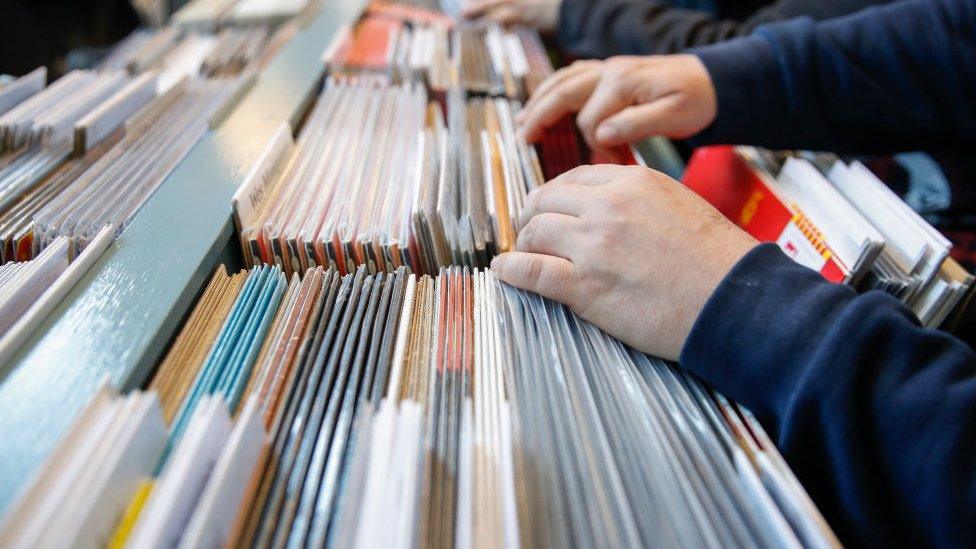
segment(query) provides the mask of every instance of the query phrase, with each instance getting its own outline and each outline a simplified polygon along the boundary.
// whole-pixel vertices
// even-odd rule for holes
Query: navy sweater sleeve
[[[945,333],[920,327],[912,313],[887,294],[872,291],[859,296],[846,286],[828,283],[818,274],[789,260],[774,244],[762,244],[748,254],[731,271],[706,304],[682,351],[680,364],[754,411],[840,538],[853,546],[974,546],[976,542],[976,357],[969,346]]]
[[[804,15],[820,20],[852,13],[869,6],[884,3],[891,0],[778,0],[742,19],[724,18],[706,11],[673,7],[669,3],[650,0],[563,0],[560,10],[558,29],[556,39],[559,46],[575,56],[587,58],[603,58],[615,55],[637,55],[677,53],[688,47],[711,44],[747,34],[761,24],[785,20]]]
[[[718,115],[714,124],[693,140],[693,144],[722,143],[745,143],[778,149],[799,148],[850,153],[887,152],[914,149],[972,152],[976,146],[976,23],[976,0],[906,0],[885,6],[871,8],[850,16],[817,23],[808,18],[758,27],[752,35],[716,45],[690,50],[701,58],[713,79],[718,97]]]

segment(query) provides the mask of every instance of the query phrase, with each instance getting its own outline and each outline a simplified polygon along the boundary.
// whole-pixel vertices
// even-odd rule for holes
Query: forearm
[[[825,149],[840,152],[871,152],[926,148],[969,150],[976,144],[976,106],[971,99],[976,91],[976,0],[909,0],[820,23],[805,19],[759,27],[753,35],[722,44],[694,49],[709,71],[718,94],[718,117],[712,125],[695,138],[695,143],[745,143],[775,148]]]
[[[976,514],[976,477],[971,464],[976,452],[976,358],[969,347],[944,333],[919,328],[908,310],[887,295],[872,292],[858,297],[850,288],[827,283],[819,275],[790,261],[770,243],[754,250],[735,267],[706,305],[683,349],[680,364],[748,407],[759,417],[832,525],[847,542],[877,545],[915,543],[967,546],[974,542],[970,527]]]

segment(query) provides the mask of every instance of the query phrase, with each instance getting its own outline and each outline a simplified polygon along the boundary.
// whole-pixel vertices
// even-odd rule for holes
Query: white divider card
[[[251,397],[238,417],[203,492],[179,543],[180,549],[201,549],[224,546],[227,542],[235,515],[243,500],[247,486],[246,480],[252,477],[263,449],[268,441],[261,419],[261,408],[256,397]]]
[[[230,417],[225,402],[218,396],[205,396],[196,408],[185,434],[161,473],[135,525],[128,542],[131,547],[175,547],[183,535],[183,529],[189,521],[216,462],[230,435],[231,427]]]
[[[921,262],[926,252],[926,244],[922,238],[900,221],[892,204],[882,198],[877,191],[868,184],[869,179],[864,178],[839,160],[830,171],[829,177],[839,191],[873,223],[886,238],[886,250],[899,267],[906,273],[912,273]]]
[[[40,91],[44,88],[47,77],[47,67],[40,67],[0,88],[0,116],[22,102]]]
[[[107,223],[112,223],[120,233],[135,213],[202,136],[208,131],[207,118],[222,106],[233,92],[235,83],[221,80],[207,81],[193,80],[177,85],[168,93],[152,101],[126,123],[125,136],[71,184],[71,191],[59,194],[34,215],[34,245],[40,250],[58,236],[68,236],[76,249],[84,248]]]
[[[148,72],[137,77],[107,100],[78,121],[75,127],[75,154],[82,154],[118,128],[131,116],[156,95],[156,73]]]
[[[274,23],[298,14],[305,8],[309,0],[239,0],[230,13],[228,18],[237,24],[247,24],[252,25]]]
[[[872,190],[876,199],[874,203],[881,201],[889,204],[890,210],[898,220],[924,242],[923,254],[914,272],[920,277],[922,285],[928,285],[938,272],[948,255],[951,243],[917,213],[914,211],[860,162],[855,162],[851,164],[851,171],[859,178],[861,182]]]
[[[102,73],[83,70],[76,70],[69,73],[0,116],[0,149],[16,149],[29,144],[34,147],[48,147],[66,144],[72,137],[73,125],[87,113],[126,84],[130,78],[122,71],[110,71]]]
[[[252,243],[246,233],[253,227],[262,212],[268,205],[277,185],[280,183],[283,171],[294,155],[295,147],[291,125],[287,122],[283,122],[265,148],[232,199],[235,222],[241,239],[241,244],[248,264],[259,264],[260,250],[251,248]]]

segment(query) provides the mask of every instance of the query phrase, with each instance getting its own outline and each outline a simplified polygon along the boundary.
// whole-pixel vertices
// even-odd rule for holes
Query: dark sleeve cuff
[[[728,396],[742,402],[761,418],[776,414],[782,405],[782,400],[792,394],[805,363],[801,358],[811,356],[843,309],[857,295],[849,287],[828,282],[818,273],[792,261],[772,242],[756,247],[740,260],[720,284],[707,302],[695,323],[679,357],[681,366],[697,375]]]
[[[557,45],[576,56],[581,42],[585,41],[585,25],[583,21],[584,14],[591,11],[590,0],[562,0],[559,10],[555,36]]]
[[[788,94],[784,79],[780,73],[777,57],[772,43],[759,35],[755,34],[717,44],[690,49],[686,51],[699,57],[708,71],[717,94],[717,116],[713,124],[689,141],[694,146],[713,144],[754,144],[760,142],[776,142],[781,135],[789,107]]]

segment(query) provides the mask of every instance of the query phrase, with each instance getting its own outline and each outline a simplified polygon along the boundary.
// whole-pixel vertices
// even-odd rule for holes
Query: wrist
[[[698,283],[694,299],[690,299],[686,302],[688,306],[684,314],[680,315],[684,320],[678,345],[675,351],[675,359],[681,356],[712,299],[730,277],[731,273],[759,247],[760,243],[751,236],[736,227],[730,225],[726,230],[731,232],[730,238],[717,238],[709,239],[715,244],[698,246],[698,256],[696,262],[703,267],[696,275]]]
[[[738,144],[781,134],[788,107],[787,95],[773,45],[762,36],[750,35],[725,42],[691,49],[686,51],[699,59],[709,76],[716,98],[716,112],[712,123],[690,140],[693,146],[710,144]]]

